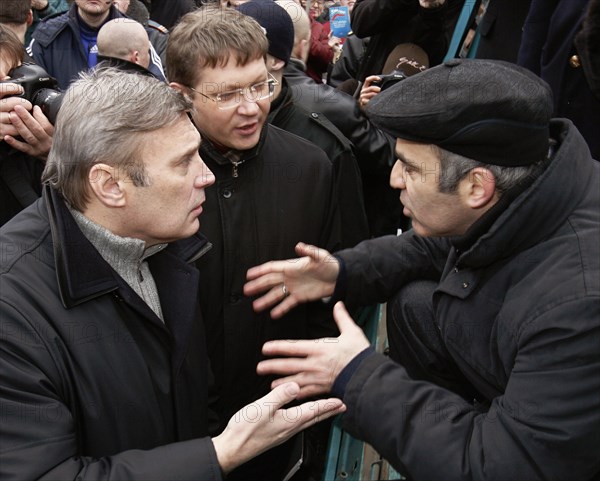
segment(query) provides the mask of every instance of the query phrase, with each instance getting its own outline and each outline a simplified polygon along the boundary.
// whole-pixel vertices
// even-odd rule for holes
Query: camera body
[[[15,68],[9,72],[10,80],[0,81],[0,83],[11,83],[21,85],[24,91],[20,96],[28,100],[34,105],[38,105],[51,123],[54,124],[62,101],[62,94],[58,89],[57,81],[52,77],[41,67],[35,64],[27,63]]]
[[[395,70],[390,73],[385,75],[378,75],[381,79],[378,81],[372,82],[372,85],[379,86],[381,89],[381,91],[407,78],[407,75],[401,70]]]

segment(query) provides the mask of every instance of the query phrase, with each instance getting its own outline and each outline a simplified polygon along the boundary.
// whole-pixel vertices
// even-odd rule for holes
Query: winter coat
[[[80,28],[77,16],[77,5],[73,3],[68,12],[42,20],[33,34],[31,42],[27,48],[28,54],[32,56],[37,64],[44,68],[50,75],[56,78],[61,89],[65,90],[75,78],[79,72],[88,70],[88,57],[80,38]],[[151,50],[149,70],[161,80],[165,80],[161,59],[151,43]],[[116,9],[113,4],[106,22],[118,18],[128,18]]]
[[[463,4],[463,0],[449,0],[441,7],[427,9],[420,7],[418,0],[357,0],[351,15],[351,22],[353,33],[360,38],[371,37],[362,60],[356,79],[362,82],[367,76],[380,74],[388,56],[397,45],[408,42],[417,44],[426,51],[431,66],[441,63],[447,51],[451,35],[447,36],[447,31],[453,32],[454,26],[454,19]],[[453,21],[447,21],[447,16],[452,17]]]
[[[256,313],[252,307],[252,299],[244,296],[243,289],[248,268],[271,260],[295,257],[294,247],[300,240],[326,248],[340,245],[338,209],[332,164],[323,151],[304,139],[265,123],[259,144],[244,154],[236,168],[205,137],[200,149],[201,157],[216,176],[216,183],[206,189],[206,208],[202,215],[200,230],[213,244],[211,251],[197,262],[201,275],[200,292],[202,313],[205,320],[211,364],[215,377],[218,398],[215,407],[224,423],[240,408],[268,392],[272,378],[256,375],[256,364],[262,359],[261,348],[266,340],[330,336],[337,332],[330,310],[319,302],[304,306],[280,319],[272,320],[268,312]]]
[[[475,404],[435,384],[411,379],[403,367],[375,352],[364,359],[350,380],[343,399],[348,408],[344,424],[352,434],[372,444],[388,460],[414,480],[511,480],[566,479],[589,480],[600,473],[598,446],[600,420],[600,165],[592,160],[582,137],[569,120],[554,120],[550,130],[561,145],[545,171],[498,216],[490,227],[467,249],[459,252],[449,239],[423,238],[411,233],[364,242],[354,249],[340,253],[347,274],[345,297],[362,302],[387,299],[406,283],[424,277],[440,279],[433,300],[434,316],[448,354],[478,394]]]
[[[292,92],[294,103],[312,112],[322,113],[354,144],[356,156],[363,179],[364,198],[371,235],[376,236],[385,233],[395,233],[402,211],[397,200],[397,193],[389,185],[389,178],[391,167],[395,161],[395,139],[374,126],[361,111],[356,100],[351,96],[325,84],[318,84],[305,74],[302,63],[297,59],[292,58],[285,68],[284,77],[288,83]]]
[[[1,260],[0,279],[0,398],[2,418],[0,477],[3,481],[52,480],[194,479],[221,480],[221,473],[212,442],[206,435],[208,419],[207,413],[208,365],[197,300],[198,272],[190,263],[206,250],[206,242],[197,236],[174,243],[147,259],[160,296],[164,323],[105,261],[82,233],[62,200],[54,190],[46,187],[42,198],[0,229]]]
[[[287,80],[283,78],[281,93],[272,103],[268,118],[270,124],[299,136],[311,142],[324,151],[333,165],[336,195],[338,202],[340,214],[340,239],[342,248],[353,247],[359,242],[368,238],[369,233],[362,191],[361,173],[353,153],[352,145],[348,140],[324,115],[317,112],[311,112],[294,103],[291,90],[288,86]]]
[[[354,98],[327,85],[314,82],[304,71],[304,66],[298,59],[292,58],[285,67],[284,76],[289,85],[292,92],[294,102],[311,112],[323,113],[354,145],[357,159],[362,172],[372,172],[389,168],[395,162],[395,140],[372,124],[362,112]]]
[[[531,7],[525,23],[518,58],[518,63],[536,73],[550,85],[554,95],[554,115],[571,119],[586,140],[595,159],[600,160],[600,138],[597,133],[600,125],[600,99],[593,94],[581,62],[587,62],[586,68],[599,69],[598,29],[600,29],[598,6],[596,6],[595,20],[588,30],[588,39],[580,37],[577,45],[575,40],[582,27],[590,0],[532,0]]]
[[[502,60],[516,63],[521,39],[524,22],[529,10],[531,0],[490,0],[486,9],[485,14],[479,23],[478,30],[480,34],[480,39],[476,53],[476,58]]]
[[[10,220],[17,213],[37,200],[41,194],[41,175],[44,168],[44,162],[14,149],[4,143],[0,143],[0,227]]]

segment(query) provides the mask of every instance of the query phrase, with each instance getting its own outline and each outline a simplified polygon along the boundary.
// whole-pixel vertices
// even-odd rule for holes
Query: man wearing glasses
[[[273,322],[268,315],[254,313],[251,299],[242,295],[246,272],[249,267],[268,260],[290,258],[294,253],[294,246],[301,239],[309,237],[315,245],[331,248],[340,245],[338,204],[335,195],[332,165],[324,152],[309,142],[266,123],[275,82],[268,74],[265,60],[268,48],[268,41],[260,25],[251,18],[228,8],[205,7],[183,17],[171,35],[167,53],[168,69],[172,86],[192,98],[195,108],[193,119],[203,138],[199,153],[216,177],[216,183],[206,190],[208,208],[203,215],[202,232],[213,244],[212,250],[197,263],[201,276],[199,292],[207,336],[209,354],[215,378],[215,407],[220,417],[219,430],[230,416],[260,393],[268,392],[271,379],[256,375],[256,365],[261,359],[261,345],[270,339],[332,336],[338,333],[330,313],[324,309],[322,303],[312,303],[282,319]],[[258,460],[255,467],[263,471],[232,472],[231,479],[282,479],[290,446],[283,445],[280,452],[268,454],[269,460]]]

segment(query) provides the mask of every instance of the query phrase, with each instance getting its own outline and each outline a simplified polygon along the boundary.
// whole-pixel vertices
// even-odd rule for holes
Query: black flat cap
[[[374,124],[397,138],[436,145],[444,149],[487,164],[509,166],[527,165],[545,159],[549,145],[549,123],[553,109],[552,94],[548,85],[538,77],[526,69],[507,62],[475,59],[454,59],[412,76],[381,92],[368,103],[366,109],[367,114]]]

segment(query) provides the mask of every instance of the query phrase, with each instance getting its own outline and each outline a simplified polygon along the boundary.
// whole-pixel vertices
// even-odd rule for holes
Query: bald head
[[[286,10],[286,11],[292,20],[294,28],[294,47],[292,53],[292,57],[297,58],[305,62],[308,55],[311,31],[309,18],[302,6],[293,0],[277,0],[276,3]]]
[[[150,63],[150,58],[149,54],[150,44],[148,36],[143,26],[139,23],[133,20],[125,18],[119,18],[110,21],[103,25],[98,34],[97,40],[98,54],[102,56],[119,58],[142,66],[147,69]]]

